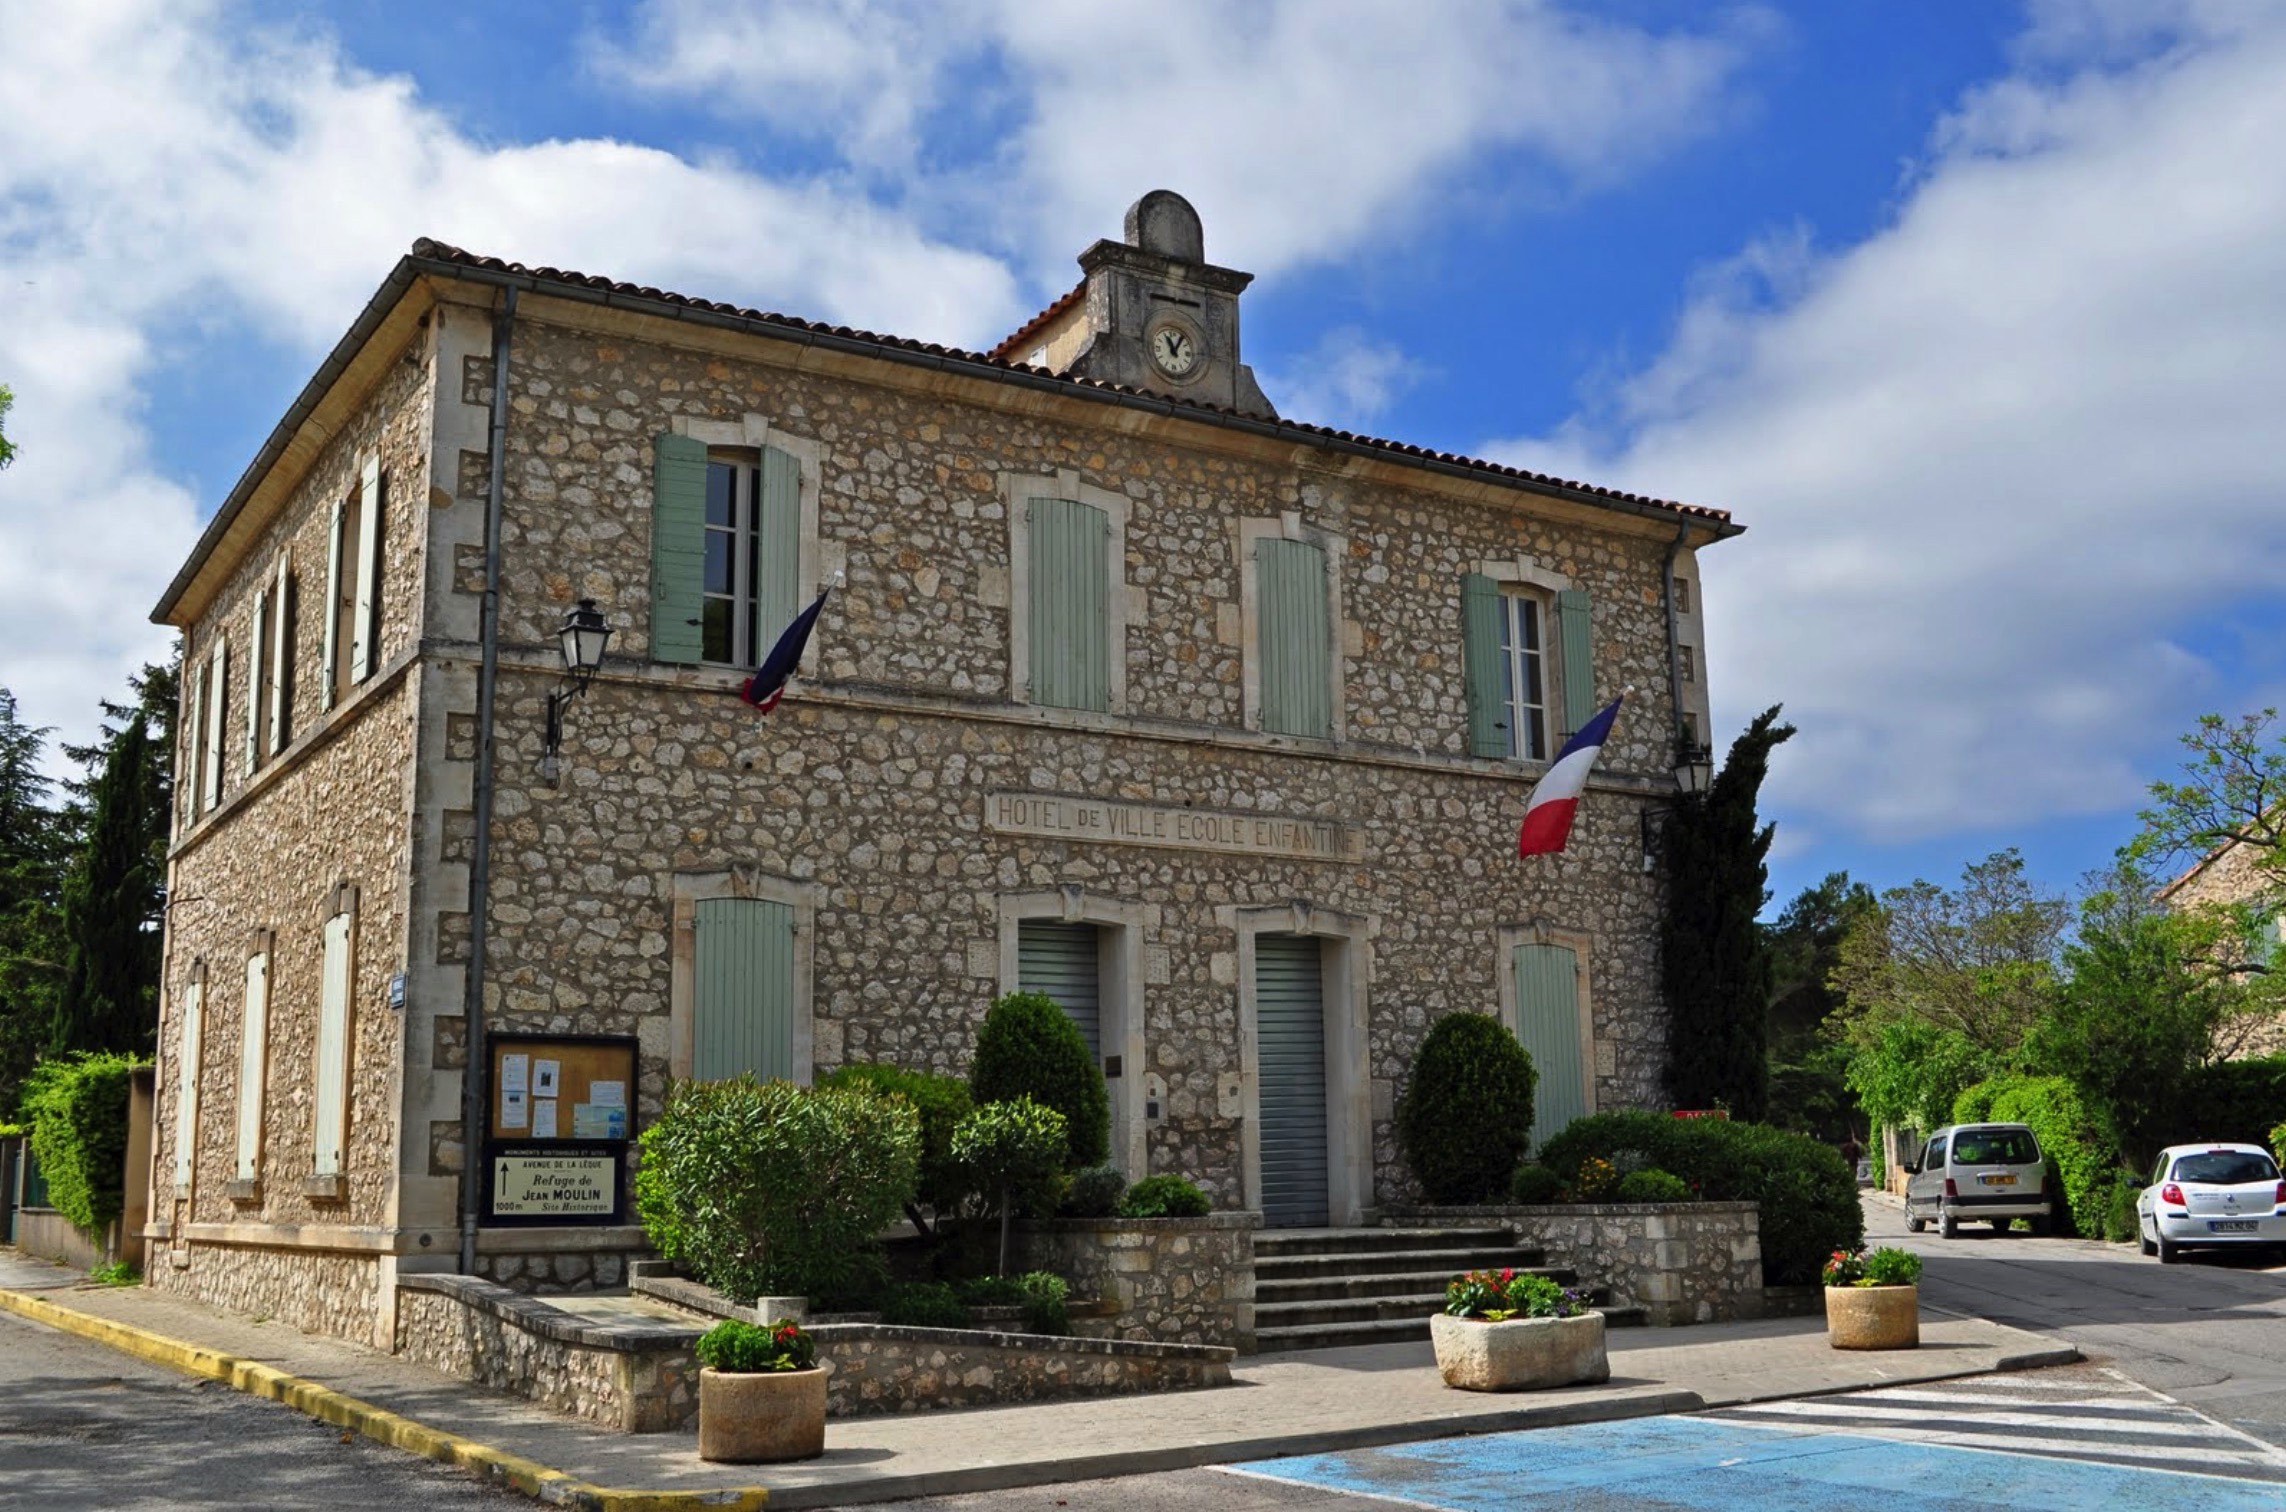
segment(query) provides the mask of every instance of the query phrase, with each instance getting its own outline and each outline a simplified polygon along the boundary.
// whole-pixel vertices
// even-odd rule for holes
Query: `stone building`
[[[623,1139],[656,1114],[671,1078],[749,1070],[802,1078],[860,1059],[961,1071],[989,1000],[1020,985],[1051,990],[1100,1051],[1113,1093],[1115,1158],[1131,1174],[1178,1170],[1272,1224],[1352,1223],[1410,1191],[1390,1133],[1393,1098],[1426,1025],[1454,1010],[1500,1013],[1540,1060],[1544,1128],[1595,1107],[1659,1103],[1666,1043],[1648,843],[1708,716],[1698,549],[1739,532],[1727,515],[1279,419],[1240,357],[1241,273],[1209,264],[1191,207],[1160,191],[1081,257],[1082,283],[990,353],[961,352],[418,243],[395,268],[233,488],[154,613],[185,636],[182,801],[172,853],[151,1228],[153,1285],[387,1344],[399,1274],[470,1268],[527,1290],[614,1283],[642,1243],[622,1200],[553,1224],[508,1143]],[[1633,691],[1562,855],[1518,860],[1513,834],[1531,785],[1568,732],[1625,688]],[[738,698],[744,672],[803,604],[836,581],[792,693],[766,718]],[[599,674],[568,702],[557,631],[578,600],[594,602],[615,632]],[[592,1051],[579,1102],[553,1083]]]
[[[2276,906],[2249,943],[2250,957],[2274,966],[2286,957],[2286,907],[2279,907],[2279,879],[2261,865],[2266,853],[2264,848],[2234,840],[2212,849],[2159,891],[2157,898],[2171,908],[2187,908],[2203,904]],[[2222,1050],[2232,1059],[2286,1053],[2286,1015],[2268,1015],[2234,1025]]]

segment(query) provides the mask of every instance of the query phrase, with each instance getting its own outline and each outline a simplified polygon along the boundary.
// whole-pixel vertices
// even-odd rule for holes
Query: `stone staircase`
[[[1572,1270],[1544,1265],[1544,1252],[1520,1245],[1507,1227],[1495,1226],[1441,1228],[1279,1229],[1259,1231],[1255,1237],[1255,1333],[1258,1351],[1269,1352],[1421,1340],[1429,1336],[1429,1317],[1443,1307],[1446,1282],[1464,1270],[1508,1268],[1543,1275],[1569,1287],[1578,1283]],[[1642,1309],[1600,1307],[1611,1327],[1642,1323]],[[1606,1295],[1598,1288],[1590,1293],[1600,1304]]]

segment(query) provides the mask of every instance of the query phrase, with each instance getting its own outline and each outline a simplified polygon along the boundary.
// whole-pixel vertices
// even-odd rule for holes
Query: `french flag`
[[[740,697],[765,715],[775,708],[798,666],[822,607],[831,590],[831,586],[821,590],[816,599],[789,624],[759,667],[741,687]]]
[[[1518,848],[1519,857],[1563,852],[1581,794],[1624,699],[1624,694],[1594,716],[1566,744],[1535,788],[1521,825]]]

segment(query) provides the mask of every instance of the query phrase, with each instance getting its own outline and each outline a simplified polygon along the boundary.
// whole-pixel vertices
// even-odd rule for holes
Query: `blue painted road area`
[[[1960,1383],[1949,1402],[1933,1391],[1868,1393],[1709,1416],[1656,1418],[1440,1440],[1335,1454],[1291,1457],[1229,1467],[1235,1473],[1451,1512],[1828,1512],[1839,1508],[2010,1509],[2014,1512],[2286,1512],[2286,1455],[2153,1394],[2072,1393],[2042,1401],[2029,1389],[1999,1402]]]

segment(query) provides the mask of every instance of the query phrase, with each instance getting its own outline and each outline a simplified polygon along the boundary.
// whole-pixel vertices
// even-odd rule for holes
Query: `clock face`
[[[1178,378],[1187,375],[1197,366],[1200,355],[1198,345],[1190,333],[1181,327],[1169,324],[1153,330],[1148,339],[1149,350],[1156,365],[1167,375]]]

